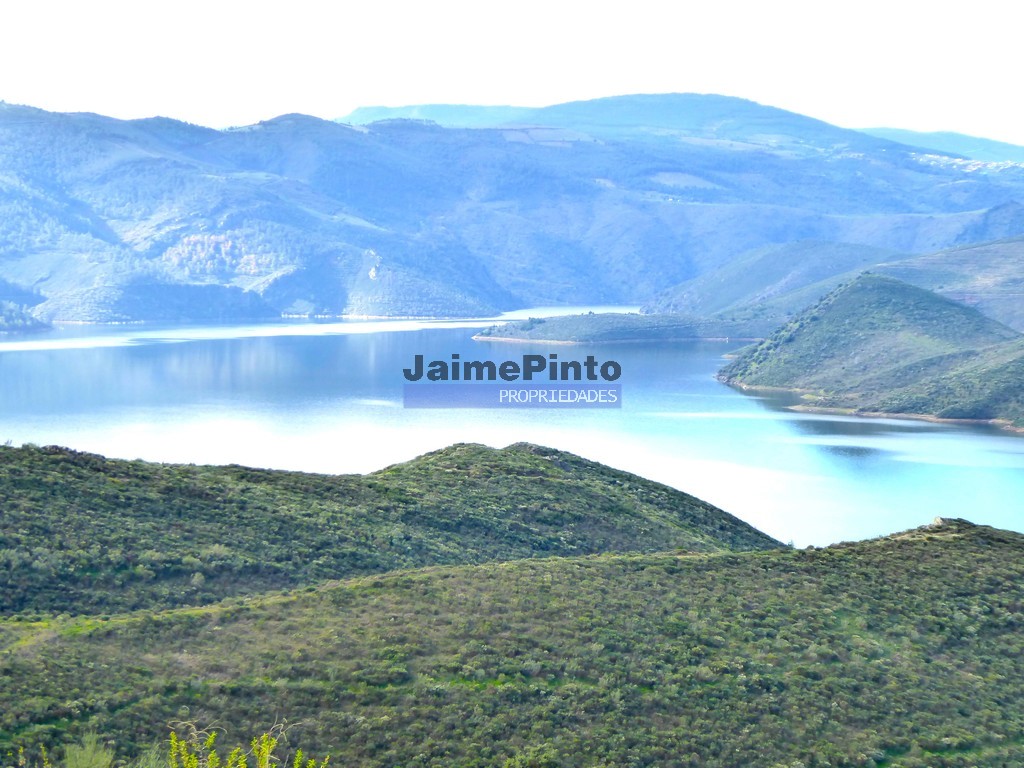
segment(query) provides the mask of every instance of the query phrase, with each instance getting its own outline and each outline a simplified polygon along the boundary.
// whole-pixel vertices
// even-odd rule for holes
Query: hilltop
[[[972,765],[1016,765],[1024,761],[1024,746],[1017,736],[1024,698],[1024,536],[952,520],[872,541],[814,549],[712,554],[606,555],[447,567],[359,578],[307,591],[153,614],[0,623],[0,745],[51,743],[95,729],[128,755],[166,734],[164,723],[182,715],[226,729],[233,740],[272,721],[288,720],[293,741],[338,765],[535,766],[682,766],[721,768],[805,765],[957,768]]]
[[[719,373],[722,380],[745,387],[785,388],[806,392],[812,404],[871,412],[910,413],[950,418],[1003,419],[1020,423],[1024,418],[1020,371],[1024,369],[1024,336],[969,307],[886,276],[866,274],[836,289],[759,344],[748,349]]]
[[[501,450],[463,443],[368,475],[332,476],[249,468],[172,465],[110,459],[57,447],[0,447],[0,498],[5,499],[0,525],[0,615],[48,613],[100,614],[211,603],[226,597],[315,584],[330,579],[432,565],[613,552],[646,552],[670,549],[705,552],[772,548],[781,544],[719,509],[677,490],[559,451],[520,443]]]

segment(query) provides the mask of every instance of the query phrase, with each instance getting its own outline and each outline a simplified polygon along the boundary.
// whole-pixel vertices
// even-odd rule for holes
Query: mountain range
[[[810,241],[850,254],[908,257],[1024,235],[1024,168],[1011,162],[988,163],[892,141],[740,99],[687,94],[612,97],[539,109],[444,107],[359,111],[342,123],[287,114],[253,126],[219,131],[162,118],[122,121],[93,114],[61,114],[0,104],[0,299],[42,320],[113,321],[202,321],[321,314],[452,316],[489,314],[501,309],[549,304],[656,304],[666,290],[726,268],[737,259]],[[840,268],[864,262],[844,255]]]

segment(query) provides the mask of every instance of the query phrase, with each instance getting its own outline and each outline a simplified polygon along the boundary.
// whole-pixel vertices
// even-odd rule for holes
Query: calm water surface
[[[746,396],[716,382],[713,375],[736,344],[711,343],[569,346],[514,345],[471,341],[474,330],[487,322],[386,321],[232,327],[65,329],[31,339],[0,341],[0,442],[58,444],[118,457],[198,463],[228,463],[334,473],[371,471],[456,442],[481,442],[497,447],[524,440],[567,450],[665,483],[708,500],[778,538],[801,546],[864,538],[910,528],[944,515],[1024,531],[1024,438],[994,429],[913,421],[798,414],[784,410],[779,399]],[[622,410],[409,410],[402,408],[402,371],[420,353],[431,359],[519,359],[524,353],[555,353],[562,359],[614,359],[622,365]]]

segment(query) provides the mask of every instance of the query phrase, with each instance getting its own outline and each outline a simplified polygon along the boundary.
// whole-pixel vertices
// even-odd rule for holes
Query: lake
[[[713,375],[736,344],[704,342],[574,346],[522,345],[472,341],[472,334],[491,321],[381,321],[166,328],[146,326],[74,327],[0,342],[0,442],[57,444],[117,457],[193,463],[230,463],[328,473],[368,472],[456,442],[479,442],[497,447],[524,440],[570,451],[672,486],[712,502],[779,539],[800,546],[866,538],[915,527],[942,515],[1024,531],[1024,437],[989,427],[795,413],[784,409],[785,398],[744,395],[716,382]],[[621,364],[621,409],[405,409],[402,401],[403,371],[418,353],[429,359],[520,359],[523,354],[554,352],[563,360],[592,356]],[[553,314],[536,308],[517,316]]]

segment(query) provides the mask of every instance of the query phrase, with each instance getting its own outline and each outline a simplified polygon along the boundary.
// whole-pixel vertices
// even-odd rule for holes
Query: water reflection
[[[863,461],[880,458],[885,452],[880,449],[861,446],[841,445],[829,445],[825,447],[826,453],[843,458],[846,458]]]

